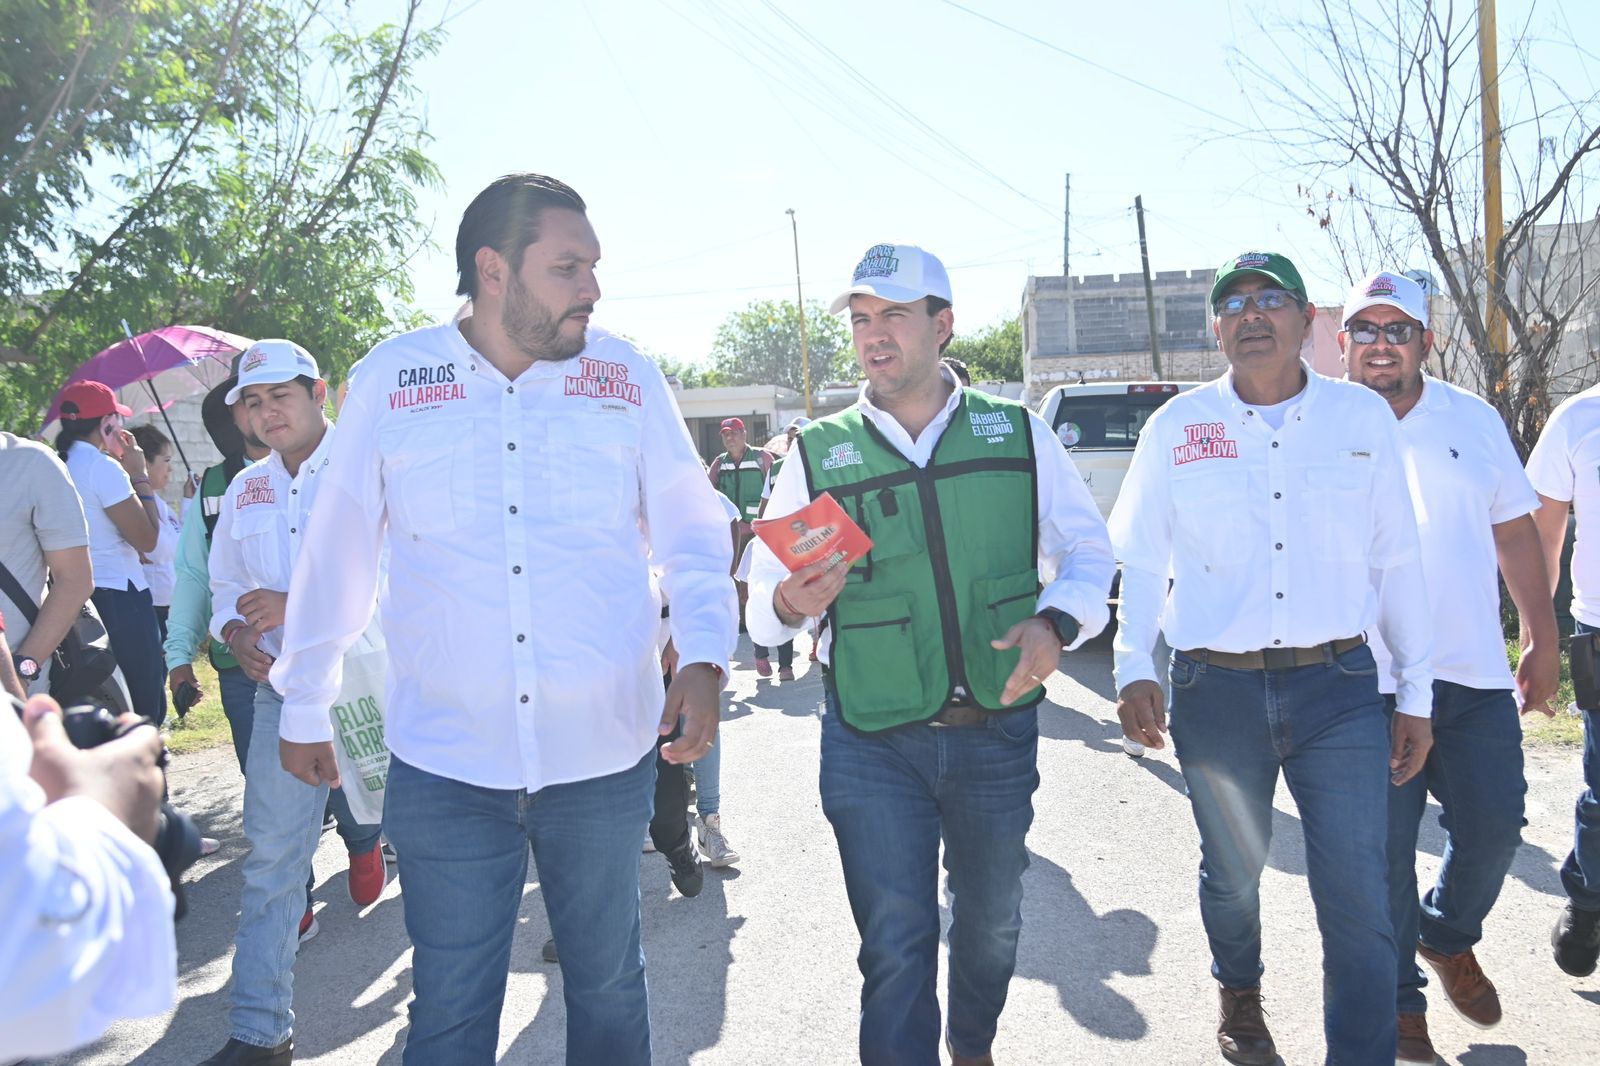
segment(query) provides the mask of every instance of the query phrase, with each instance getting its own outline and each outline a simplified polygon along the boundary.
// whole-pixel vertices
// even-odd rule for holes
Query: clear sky
[[[456,308],[453,239],[461,211],[482,185],[508,170],[541,170],[571,183],[586,200],[604,251],[596,321],[677,359],[701,361],[723,317],[754,299],[795,297],[795,261],[787,207],[797,212],[804,293],[826,303],[843,288],[860,253],[880,240],[923,244],[950,267],[958,333],[1016,313],[1028,275],[1062,273],[1064,177],[1071,173],[1071,273],[1136,273],[1140,266],[1133,198],[1143,194],[1152,270],[1206,268],[1249,248],[1285,251],[1302,265],[1314,299],[1341,300],[1345,283],[1323,236],[1296,197],[1297,175],[1278,169],[1273,151],[1234,134],[1254,121],[1238,67],[1277,53],[1256,26],[1255,6],[1212,0],[1087,5],[1061,0],[960,0],[969,11],[939,0],[452,0],[429,11],[446,20],[450,38],[419,75],[445,189],[422,200],[438,246],[412,263],[420,305],[441,318]],[[1543,1],[1529,17],[1529,0],[1500,0],[1502,38],[1524,24],[1551,38],[1600,43],[1600,4]],[[1592,94],[1600,63],[1578,59],[1576,96]],[[1291,17],[1303,0],[1278,0],[1271,10]]]

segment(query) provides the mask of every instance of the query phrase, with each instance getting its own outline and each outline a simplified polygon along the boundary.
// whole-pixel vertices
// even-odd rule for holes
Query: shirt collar
[[[329,423],[318,446],[300,466],[300,475],[314,474],[326,465],[331,448],[335,426]],[[274,450],[269,453],[266,461],[273,471],[292,481],[298,478],[290,476],[279,452]]]
[[[929,424],[929,428],[945,423],[954,412],[961,399],[962,387],[950,368],[941,363],[939,367],[941,379],[953,387],[942,409]],[[858,396],[858,405],[869,412],[876,418],[888,419],[898,422],[894,417],[872,402],[869,382],[863,381]]]
[[[1451,405],[1451,398],[1448,390],[1436,379],[1423,373],[1423,391],[1416,405],[1407,413],[1406,419],[1421,411],[1443,411]]]
[[[1231,415],[1242,420],[1247,417],[1245,412],[1259,405],[1248,404],[1240,398],[1234,386],[1234,374],[1231,365],[1229,369],[1218,381],[1218,389]],[[1306,377],[1306,385],[1293,399],[1298,399],[1298,406],[1309,407],[1324,386],[1320,376],[1302,357],[1299,361]]]

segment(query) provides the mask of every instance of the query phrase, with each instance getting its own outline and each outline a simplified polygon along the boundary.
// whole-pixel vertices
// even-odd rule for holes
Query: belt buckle
[[[1270,648],[1263,650],[1264,669],[1268,671],[1278,671],[1296,668],[1295,648]]]

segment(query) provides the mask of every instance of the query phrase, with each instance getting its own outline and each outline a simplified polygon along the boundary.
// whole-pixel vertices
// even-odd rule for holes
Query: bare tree
[[[1600,139],[1600,98],[1584,64],[1595,60],[1558,27],[1534,31],[1535,15],[1501,39],[1502,64],[1493,76],[1500,97],[1505,225],[1492,287],[1484,256],[1481,96],[1476,12],[1472,4],[1435,0],[1388,0],[1373,6],[1319,2],[1311,19],[1261,26],[1262,37],[1234,57],[1239,79],[1261,114],[1261,132],[1283,164],[1300,177],[1298,193],[1348,277],[1426,262],[1441,298],[1434,301],[1435,373],[1482,394],[1499,411],[1524,455],[1536,440],[1555,400],[1594,383],[1600,369],[1600,222],[1591,204]],[[1488,319],[1493,305],[1510,328],[1505,351],[1493,341]]]

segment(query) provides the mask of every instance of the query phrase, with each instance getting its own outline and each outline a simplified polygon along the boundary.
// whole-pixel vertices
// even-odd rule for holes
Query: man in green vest
[[[752,556],[748,621],[752,638],[771,645],[795,636],[811,616],[828,616],[820,657],[826,668],[820,787],[823,810],[834,828],[861,947],[860,1057],[867,1063],[937,1064],[941,1021],[936,989],[940,928],[938,867],[941,839],[953,898],[946,1045],[955,1064],[986,1064],[1015,963],[1032,796],[1038,784],[1036,707],[1061,655],[1103,629],[1114,565],[1106,528],[1075,467],[1044,422],[1018,404],[960,386],[939,358],[954,329],[949,282],[940,260],[916,246],[880,244],[868,250],[832,310],[848,310],[855,349],[866,380],[856,404],[803,429],[771,492],[768,515],[787,516],[827,491],[873,539],[873,549],[852,567],[818,565],[790,573],[762,542]]]
[[[732,503],[738,514],[733,526],[733,569],[736,570],[745,546],[753,535],[752,521],[760,514],[763,491],[774,457],[769,451],[749,448],[746,425],[740,417],[728,417],[721,422],[720,434],[726,450],[714,459],[708,469],[708,475],[714,487]],[[753,647],[757,672],[762,677],[771,677],[770,648],[757,643]],[[744,582],[737,582],[742,617],[747,592]]]

